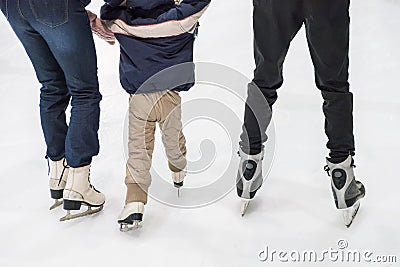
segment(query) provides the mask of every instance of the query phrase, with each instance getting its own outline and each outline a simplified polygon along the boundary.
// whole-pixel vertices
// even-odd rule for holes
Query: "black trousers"
[[[349,60],[348,56],[349,48],[349,0],[254,0],[254,54],[256,65],[253,83],[257,86],[249,86],[249,90],[260,90],[271,108],[277,99],[277,90],[283,83],[282,69],[285,58],[291,42],[304,23],[305,25],[308,44],[315,71],[315,79],[316,85],[321,92],[324,100],[323,107],[325,118],[325,131],[329,140],[327,144],[332,159],[340,160],[354,154],[353,117],[353,96],[349,91],[348,74]],[[262,115],[254,113],[267,111],[252,109],[246,104],[245,115],[245,120],[243,128],[242,141],[247,135],[249,147],[245,148],[250,154],[256,154],[260,152],[264,141],[261,133],[265,131],[257,121],[256,117],[262,117]]]

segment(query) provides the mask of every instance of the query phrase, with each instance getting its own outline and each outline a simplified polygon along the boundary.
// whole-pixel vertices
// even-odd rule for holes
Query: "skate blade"
[[[251,200],[242,200],[241,209],[241,216],[243,217],[245,214],[249,205],[250,201]]]
[[[120,231],[123,232],[128,232],[133,230],[137,230],[141,228],[142,228],[141,221],[134,221],[134,223],[133,224],[123,223],[120,224]]]
[[[358,212],[360,205],[359,201],[358,203],[357,201],[353,206],[349,208],[342,211],[342,214],[344,222],[347,228],[349,228],[353,222]]]
[[[63,204],[63,203],[62,199],[61,201],[57,199],[55,199],[55,201],[53,205],[48,209],[51,210],[52,210],[58,207]]]
[[[60,222],[61,222],[78,218],[93,214],[100,212],[103,208],[103,205],[97,208],[93,209],[89,206],[87,210],[85,212],[74,214],[70,214],[72,213],[68,210],[67,209],[67,213],[64,217],[60,218]]]

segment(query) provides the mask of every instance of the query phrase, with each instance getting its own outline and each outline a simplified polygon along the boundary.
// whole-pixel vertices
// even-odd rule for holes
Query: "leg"
[[[148,198],[147,192],[151,182],[150,170],[152,161],[152,156],[154,148],[154,141],[156,118],[154,110],[154,106],[156,102],[153,94],[136,94],[130,96],[129,111],[129,140],[128,144],[129,156],[127,163],[125,183],[127,187],[127,191],[125,205],[118,218],[118,222],[120,225],[120,230],[124,232],[140,228],[144,212],[144,207],[147,202]]]
[[[349,91],[348,74],[349,60],[348,56],[349,48],[349,0],[341,1],[327,1],[313,0],[308,2],[309,15],[306,21],[307,36],[310,50],[315,69],[315,77],[317,86],[320,90],[324,99],[323,110],[325,117],[325,131],[329,140],[327,144],[332,162],[341,162],[346,159],[349,155],[354,155],[353,116],[352,117],[353,103],[353,94]]]
[[[172,178],[174,185],[178,190],[178,198],[180,194],[180,189],[183,185],[186,174],[186,167],[187,163],[186,156],[186,140],[182,132],[181,111],[181,99],[178,92],[172,91],[166,91],[168,92],[163,92],[157,105],[159,109],[160,119],[159,121],[162,134],[162,139],[168,160],[169,166],[172,173]]]
[[[47,148],[47,156],[53,161],[59,161],[65,156],[65,142],[68,129],[66,122],[66,118],[65,111],[68,105],[70,98],[66,83],[64,74],[48,45],[41,35],[25,20],[20,16],[17,10],[17,5],[16,1],[8,1],[9,21],[14,31],[24,47],[32,63],[39,81],[42,85],[40,97],[40,114],[41,122]]]
[[[352,223],[360,206],[360,201],[365,195],[365,187],[361,182],[356,180],[354,172],[354,161],[352,157],[354,153],[353,118],[352,114],[353,104],[353,95],[349,92],[348,73],[349,61],[348,57],[349,47],[349,0],[341,1],[331,1],[309,0],[307,8],[309,13],[306,24],[308,42],[315,69],[315,75],[316,83],[321,92],[324,99],[323,109],[325,116],[325,132],[329,139],[327,146],[330,151],[330,157],[327,161],[325,169],[331,178],[331,186],[336,206],[342,213],[345,225],[349,227]]]
[[[128,145],[129,155],[127,165],[125,182],[127,187],[126,204],[133,202],[140,202],[147,203],[147,192],[151,182],[150,167],[151,169],[152,156],[154,148],[154,138],[156,123],[153,117],[152,110],[153,105],[151,100],[143,94],[138,94],[130,96],[129,121],[129,141]]]
[[[239,154],[241,159],[236,179],[237,195],[242,198],[241,214],[244,215],[251,200],[263,183],[262,176],[263,143],[267,141],[267,137],[266,132],[271,120],[272,116],[271,108],[277,99],[277,89],[283,84],[283,77],[282,73],[283,63],[292,40],[302,25],[303,19],[302,1],[296,0],[254,0],[254,56],[256,64],[256,68],[253,81],[249,84],[245,110],[243,130],[241,137]]]
[[[271,118],[270,110],[266,106],[272,106],[275,102],[277,98],[276,90],[282,85],[283,81],[282,70],[283,64],[291,41],[301,27],[303,22],[303,15],[301,1],[295,0],[254,0],[254,19],[253,23],[254,31],[254,55],[256,66],[253,82],[249,85],[248,96],[246,103],[243,130],[240,145],[245,153],[256,154],[260,153],[263,145],[262,144],[268,139],[265,133]],[[265,102],[257,98],[262,95]]]
[[[64,201],[64,209],[69,210],[67,215],[60,220],[66,220],[100,211],[105,201],[104,195],[92,187],[89,180],[89,166],[78,168],[72,168],[66,172],[66,166],[61,159],[66,153],[68,161],[68,151],[65,151],[65,144],[69,139],[65,137],[69,131],[66,123],[65,110],[69,102],[70,90],[65,73],[67,73],[63,59],[60,55],[60,51],[69,49],[68,40],[75,34],[68,31],[68,20],[54,21],[62,17],[68,18],[69,12],[73,20],[73,13],[67,5],[68,1],[62,2],[44,0],[35,2],[27,1],[6,1],[11,4],[9,11],[10,24],[23,44],[34,66],[38,78],[42,85],[40,106],[42,125],[48,149],[47,153],[51,160],[50,169],[50,186],[52,197],[57,199],[61,197],[61,191]],[[79,209],[82,203],[100,208],[94,211],[88,211],[79,215],[70,215],[69,211]],[[40,7],[41,12],[39,17],[34,14],[34,7],[45,3],[54,8],[46,8]],[[72,58],[67,59],[78,66],[83,63]],[[75,74],[75,79],[85,78]],[[77,166],[71,159],[71,167]],[[71,126],[73,120],[71,117]]]

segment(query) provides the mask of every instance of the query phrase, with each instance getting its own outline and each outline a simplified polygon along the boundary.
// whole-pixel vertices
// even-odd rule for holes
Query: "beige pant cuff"
[[[186,159],[183,159],[179,164],[175,164],[177,165],[170,163],[172,162],[168,162],[169,169],[173,172],[178,172],[182,171],[186,169],[186,165],[187,165]]]
[[[127,188],[126,201],[125,201],[127,205],[127,203],[136,202],[142,202],[145,204],[147,203],[148,195],[147,197],[148,188],[147,186],[139,184],[126,184]]]

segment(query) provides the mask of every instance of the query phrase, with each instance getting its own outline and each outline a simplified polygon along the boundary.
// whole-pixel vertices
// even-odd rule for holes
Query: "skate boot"
[[[49,169],[48,174],[49,178],[49,182],[50,192],[51,198],[55,200],[54,204],[50,207],[50,210],[54,209],[62,204],[63,192],[65,187],[68,174],[68,171],[69,167],[66,162],[65,158],[62,159],[58,161],[53,161],[46,157],[48,161],[48,165]]]
[[[120,225],[120,231],[123,232],[127,232],[132,230],[141,228],[142,226],[141,224],[143,216],[144,210],[144,203],[142,202],[132,202],[125,205],[118,218],[118,222]]]
[[[178,189],[177,190],[178,198],[180,195],[180,189],[183,185],[184,179],[186,175],[186,171],[184,170],[181,171],[177,172],[172,172],[172,176],[174,185],[174,187]]]
[[[241,159],[240,160],[239,166],[236,183],[237,191],[238,196],[242,199],[241,211],[241,215],[244,216],[249,204],[251,199],[253,199],[255,195],[258,190],[262,185],[263,181],[262,172],[262,163],[264,151],[262,151],[258,154],[254,155],[248,155],[240,149],[238,153]]]
[[[102,210],[103,206],[105,202],[105,196],[100,192],[93,187],[90,182],[90,165],[88,165],[83,167],[75,168],[70,167],[66,185],[63,195],[64,203],[63,207],[67,212],[66,216],[62,217],[59,221],[64,221],[77,218],[96,213]],[[82,204],[88,207],[87,211],[81,213],[75,214],[70,213],[71,210],[80,210]],[[93,206],[97,209],[92,209]]]
[[[343,215],[344,222],[347,227],[350,227],[357,213],[360,206],[360,201],[365,195],[365,189],[363,184],[355,179],[354,170],[355,165],[353,160],[350,155],[346,160],[340,163],[336,164],[332,163],[327,159],[327,165],[325,166],[325,170],[331,178],[331,185],[335,202],[337,209],[341,210]]]

